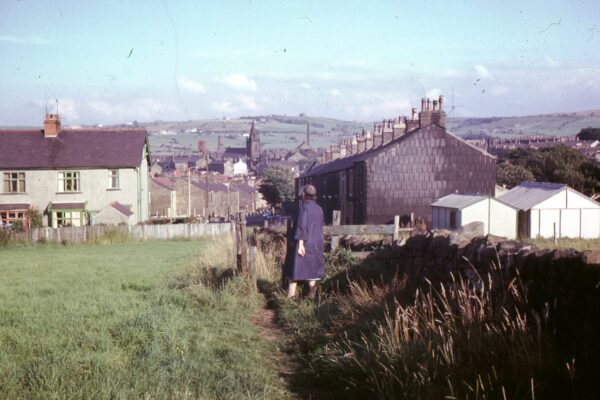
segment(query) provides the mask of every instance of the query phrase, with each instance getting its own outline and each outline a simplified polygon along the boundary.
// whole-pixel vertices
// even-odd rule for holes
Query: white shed
[[[564,184],[525,182],[506,193],[498,197],[498,199],[518,209],[518,236],[523,238],[547,237],[600,238],[600,204]]]
[[[434,229],[456,229],[472,222],[479,221],[483,223],[485,233],[512,239],[516,238],[517,232],[517,209],[493,197],[480,195],[451,194],[440,199],[431,205],[432,209],[432,225]]]

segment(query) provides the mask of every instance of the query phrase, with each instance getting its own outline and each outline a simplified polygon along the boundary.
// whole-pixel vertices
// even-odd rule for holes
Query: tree
[[[528,181],[534,181],[535,179],[534,175],[531,171],[520,165],[511,164],[510,162],[503,162],[497,166],[496,175],[496,182],[500,185],[504,185],[510,189],[518,185],[523,182]]]
[[[587,195],[591,195],[600,192],[600,168],[582,154],[579,150],[562,145],[541,150],[527,149],[519,149],[508,151],[498,160],[497,181],[508,185],[518,183],[518,176],[530,178],[522,169],[530,172],[533,176],[535,181],[542,182],[563,183]],[[506,164],[513,165],[509,168]]]
[[[290,170],[283,167],[273,166],[265,169],[264,178],[258,189],[259,193],[261,193],[266,201],[274,207],[284,202],[291,201],[294,199],[294,173]]]

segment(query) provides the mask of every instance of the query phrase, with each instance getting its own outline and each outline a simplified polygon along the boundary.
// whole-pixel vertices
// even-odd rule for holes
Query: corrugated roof
[[[462,209],[467,207],[487,198],[487,196],[481,195],[454,194],[453,194],[451,194],[441,198],[435,202],[430,205],[432,206],[449,208],[458,209]]]
[[[146,129],[116,129],[105,128],[101,129],[64,129],[54,138],[45,138],[42,130],[0,130],[0,169],[45,169],[80,168],[136,167],[140,165],[147,134]]]
[[[567,185],[563,184],[536,182],[525,182],[498,197],[498,199],[520,210],[528,210],[547,199],[561,192],[567,188]]]

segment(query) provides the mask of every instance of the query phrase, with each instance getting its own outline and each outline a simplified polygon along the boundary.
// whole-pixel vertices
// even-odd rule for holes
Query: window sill
[[[109,188],[105,190],[109,191],[121,191],[121,189],[119,188]]]
[[[72,192],[56,192],[57,195],[74,194],[82,194],[82,192],[78,191],[74,191]]]
[[[14,195],[12,196],[21,195],[26,195],[29,193],[25,192],[3,192],[1,193],[0,194],[3,195]]]

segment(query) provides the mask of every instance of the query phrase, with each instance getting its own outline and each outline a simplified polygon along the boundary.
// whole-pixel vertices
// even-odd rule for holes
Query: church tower
[[[255,126],[255,121],[252,121],[251,130],[246,142],[246,150],[248,161],[248,166],[250,170],[254,170],[257,164],[260,160],[260,141]]]

